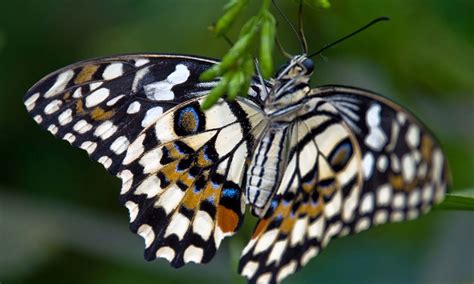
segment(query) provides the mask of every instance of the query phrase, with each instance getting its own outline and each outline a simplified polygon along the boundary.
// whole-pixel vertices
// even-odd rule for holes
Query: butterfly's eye
[[[314,68],[314,64],[312,60],[308,58],[306,58],[303,62],[302,60],[302,65],[303,65],[306,71],[306,74],[311,74],[313,72]]]

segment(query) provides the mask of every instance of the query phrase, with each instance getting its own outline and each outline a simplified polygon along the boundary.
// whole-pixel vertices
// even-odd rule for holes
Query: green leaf
[[[239,39],[223,58],[220,64],[222,69],[227,70],[235,64],[239,58],[241,58],[248,49],[250,46],[252,41],[258,30],[259,29],[255,28],[248,33]]]
[[[215,64],[210,68],[202,73],[201,72],[200,79],[202,81],[210,81],[219,76],[222,75],[223,71],[220,65],[221,64]]]
[[[219,98],[223,96],[227,90],[227,88],[229,80],[229,77],[226,73],[226,76],[222,77],[222,78],[218,85],[213,88],[206,97],[201,107],[202,110],[206,110],[213,106],[219,99]]]
[[[274,18],[270,12],[265,11],[263,15],[263,21],[261,29],[260,46],[260,55],[259,53],[260,66],[262,73],[263,77],[268,78],[273,74],[273,50],[275,42],[276,22]]]
[[[327,0],[304,0],[304,3],[311,7],[316,9],[317,8],[323,8],[325,9],[330,8],[331,5],[329,1]]]
[[[436,206],[436,209],[453,210],[467,210],[471,211],[474,210],[474,188],[451,192],[446,194],[446,198],[443,202]]]
[[[233,100],[240,94],[241,90],[242,87],[245,82],[245,74],[241,71],[240,70],[234,73],[233,73],[232,77],[229,82],[228,89],[228,98],[229,100]]]
[[[225,7],[225,12],[223,16],[219,19],[215,25],[214,29],[214,33],[219,36],[224,34],[235,20],[238,15],[242,10],[248,3],[248,0],[231,0]]]

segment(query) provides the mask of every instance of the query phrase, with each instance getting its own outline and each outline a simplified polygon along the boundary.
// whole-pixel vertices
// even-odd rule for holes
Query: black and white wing
[[[248,97],[232,102],[221,101],[206,114],[199,109],[204,97],[217,82],[199,82],[199,74],[217,62],[208,59],[176,55],[138,54],[112,57],[86,61],[75,64],[48,75],[29,90],[24,99],[25,106],[36,122],[55,136],[87,151],[91,159],[99,162],[111,173],[123,179],[120,199],[130,212],[131,230],[145,238],[145,258],[151,260],[162,256],[177,268],[187,262],[207,262],[212,258],[223,237],[234,233],[241,223],[244,209],[241,189],[246,166],[246,157],[266,125],[261,110],[262,99],[258,86],[253,84]]]
[[[272,283],[279,282],[303,266],[326,246],[332,238],[360,232],[374,225],[411,219],[429,210],[434,203],[442,200],[449,180],[449,174],[444,156],[435,140],[415,118],[405,110],[391,102],[374,94],[352,88],[334,87],[315,88],[304,103],[317,106],[311,112],[295,120],[290,129],[290,148],[287,168],[266,216],[257,223],[251,240],[243,251],[238,271],[253,283]]]

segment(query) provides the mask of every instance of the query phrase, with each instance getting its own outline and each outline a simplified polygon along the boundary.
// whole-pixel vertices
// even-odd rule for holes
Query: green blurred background
[[[128,213],[116,202],[121,182],[88,159],[86,153],[73,148],[39,128],[27,114],[21,101],[25,91],[44,75],[68,64],[87,58],[130,52],[159,52],[192,54],[220,58],[229,47],[223,40],[214,38],[207,29],[208,25],[219,17],[226,0],[150,1],[121,0],[80,1],[25,0],[0,2],[0,283],[208,283],[237,282],[235,256],[248,239],[255,220],[248,218],[243,228],[233,240],[227,239],[211,263],[204,266],[192,264],[175,271],[163,260],[147,262],[142,259],[143,241],[128,231]],[[454,190],[474,187],[474,1],[429,1],[389,0],[333,1],[330,10],[305,10],[305,26],[311,52],[357,28],[378,16],[390,16],[392,20],[374,27],[326,52],[317,58],[313,85],[330,84],[347,84],[377,91],[408,107],[436,133],[448,156],[454,179]],[[288,279],[285,283],[474,283],[474,220],[471,212],[436,210],[415,221],[381,226],[355,236],[336,240],[302,270]],[[279,36],[287,49],[298,54],[298,42],[285,22],[279,17]],[[280,0],[283,11],[295,22],[297,6],[293,0]],[[276,65],[283,62],[282,57],[275,53]],[[260,4],[255,0],[248,14]],[[239,30],[235,29],[229,35],[233,39]]]

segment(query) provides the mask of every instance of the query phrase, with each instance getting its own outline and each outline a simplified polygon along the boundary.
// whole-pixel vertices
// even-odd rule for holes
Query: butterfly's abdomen
[[[251,205],[253,214],[259,216],[263,216],[274,193],[279,183],[283,171],[282,167],[286,159],[286,128],[279,127],[270,129],[265,134],[258,145],[253,155],[251,164],[247,171],[247,182],[246,193],[247,203]]]

